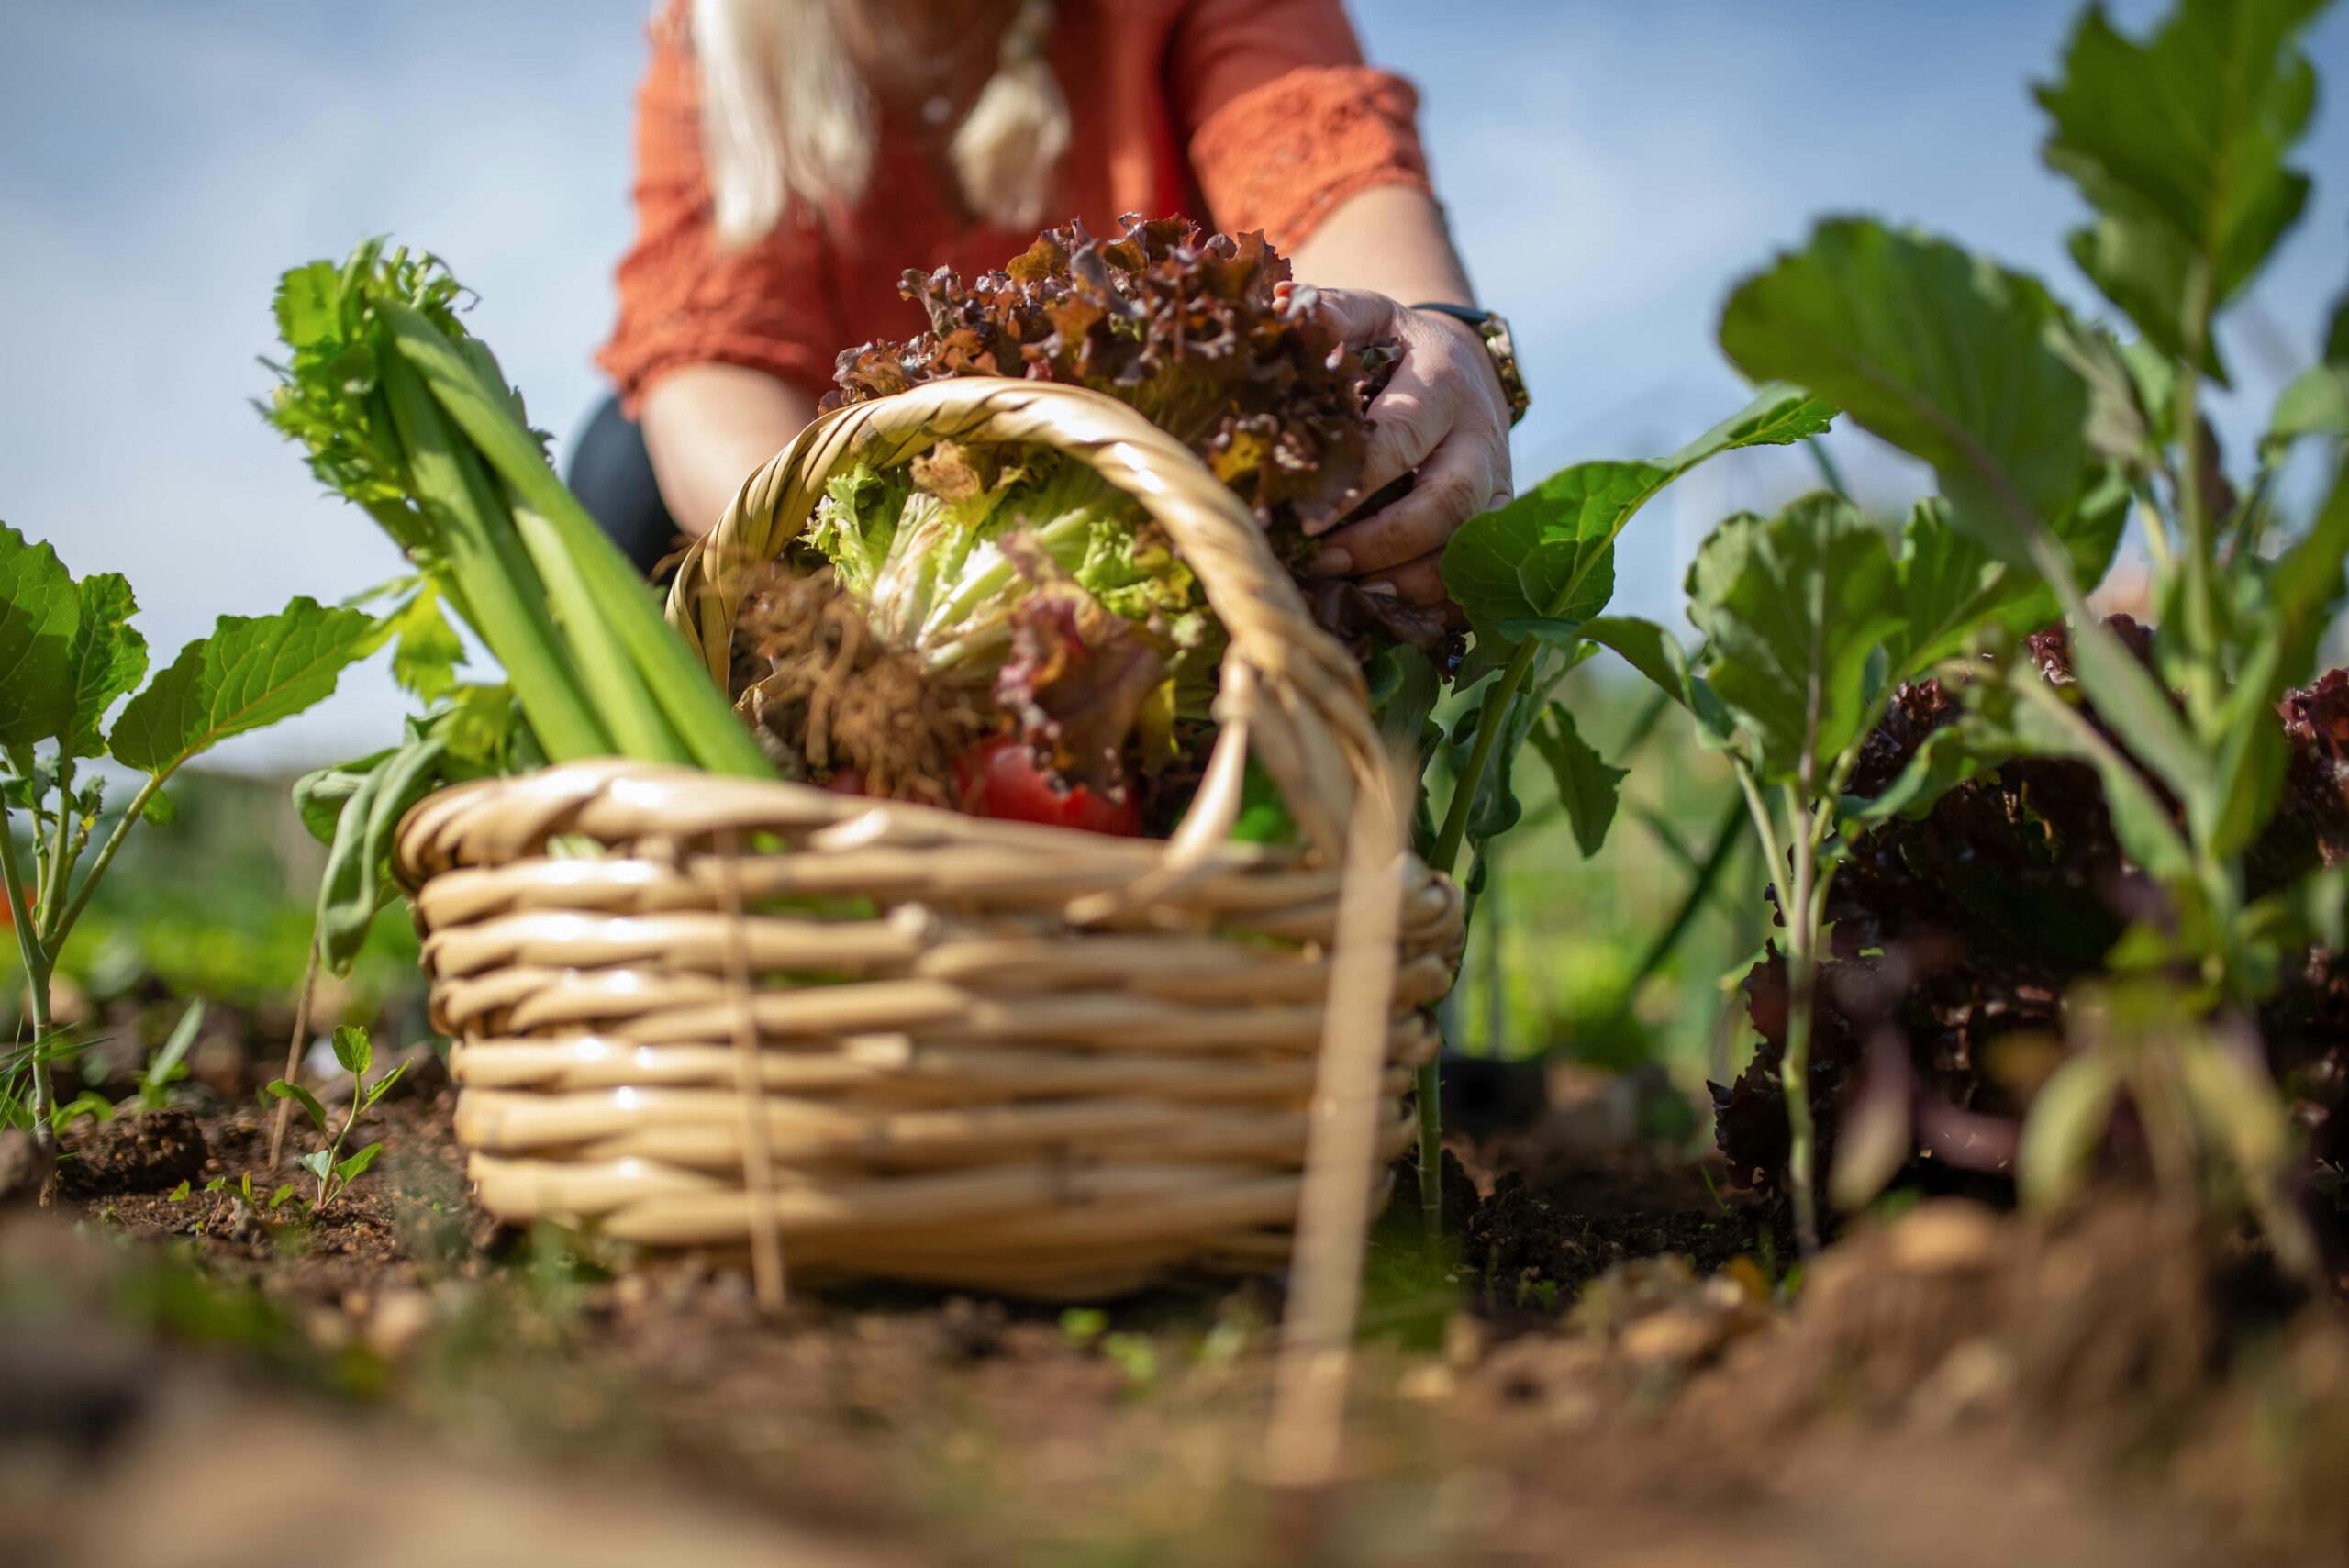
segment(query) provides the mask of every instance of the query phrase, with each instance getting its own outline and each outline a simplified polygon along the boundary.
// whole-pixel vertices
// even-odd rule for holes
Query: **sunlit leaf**
[[[332,1050],[338,1063],[356,1078],[363,1075],[372,1065],[373,1051],[368,1030],[362,1026],[343,1025],[334,1029],[331,1038]]]
[[[1442,572],[1448,592],[1467,616],[1486,662],[1497,651],[1532,636],[1563,649],[1573,645],[1579,625],[1605,608],[1613,587],[1613,542],[1641,506],[1682,473],[1718,454],[1745,447],[1788,443],[1826,431],[1835,410],[1798,387],[1775,384],[1764,386],[1746,408],[1668,457],[1648,462],[1593,462],[1569,467],[1491,513],[1471,519],[1456,532],[1443,557]]]
[[[359,791],[367,777],[393,755],[395,749],[386,749],[360,759],[315,771],[297,779],[293,790],[294,801],[306,828],[321,844],[332,844],[346,804]]]
[[[398,1063],[368,1088],[363,1097],[362,1107],[371,1106],[384,1096],[399,1080],[411,1063],[404,1061]]]
[[[1529,677],[1509,706],[1503,731],[1495,740],[1477,786],[1465,828],[1468,842],[1478,845],[1510,831],[1521,817],[1522,807],[1514,787],[1514,762],[1548,704],[1550,695],[1571,665],[1568,658],[1546,648],[1541,652]],[[1487,687],[1486,695],[1463,715],[1450,740],[1457,769],[1465,765],[1485,724],[1493,721]]]
[[[333,973],[346,973],[365,941],[378,912],[397,895],[389,865],[393,840],[406,811],[441,783],[449,768],[448,746],[436,727],[413,727],[406,742],[356,778],[337,816],[317,899],[318,948],[320,960]],[[311,792],[312,810],[324,809],[326,790],[340,787],[340,780],[327,779]]]
[[[1700,548],[1688,573],[1689,613],[1712,651],[1707,678],[1758,743],[1760,772],[1771,779],[1795,779],[1804,758],[1831,759],[1858,737],[1869,713],[1869,663],[1902,623],[1899,593],[1893,560],[1882,536],[1847,500],[1821,492],[1798,501],[1771,519],[1744,513],[1726,520]]]
[[[71,659],[74,686],[73,718],[67,745],[74,757],[96,757],[104,752],[103,726],[106,713],[117,699],[134,689],[146,673],[149,658],[145,638],[128,622],[138,607],[128,580],[116,573],[97,573],[79,584],[81,611]]]
[[[2265,442],[2272,460],[2277,447],[2301,437],[2318,435],[2349,439],[2349,295],[2344,295],[2334,306],[2321,361],[2286,386],[2275,404]]]
[[[1933,731],[1920,744],[1900,773],[1876,795],[1863,801],[1847,797],[1841,818],[1848,828],[1863,828],[1896,817],[1921,818],[1950,789],[1993,770],[2020,752],[2012,737],[1963,718]]]
[[[2224,1149],[2243,1178],[2254,1184],[2272,1181],[2283,1165],[2292,1142],[2288,1114],[2273,1081],[2261,1067],[2228,1048],[2222,1040],[2206,1036],[2185,1044],[2176,1054],[2189,1112],[2212,1140]]]
[[[2023,535],[2030,517],[2043,521],[2061,513],[2079,489],[2087,396],[2085,383],[2049,346],[2050,330],[2062,313],[2039,282],[1977,259],[1946,241],[1864,220],[1836,219],[1819,225],[1807,246],[1738,286],[1722,314],[1720,334],[1723,350],[1748,376],[1797,380],[1846,410],[1856,423],[1935,468],[1957,524],[2004,561],[2028,562]]]
[[[1714,750],[1728,744],[1734,735],[1734,719],[1707,682],[1692,671],[1687,651],[1674,636],[1653,623],[1631,617],[1601,617],[1585,625],[1584,635],[1589,640],[1616,653],[1697,718],[1700,740]]]
[[[212,635],[187,644],[172,664],[128,704],[113,727],[110,744],[117,762],[151,773],[165,776],[191,757],[231,737],[288,718],[332,694],[343,668],[379,646],[384,634],[376,620],[362,612],[327,608],[304,596],[273,616],[220,617]]]
[[[333,1166],[333,1173],[339,1184],[345,1185],[370,1168],[381,1152],[383,1146],[379,1141],[368,1145]]]
[[[2061,78],[2037,90],[2054,126],[2043,152],[2049,166],[2076,182],[2098,216],[2071,240],[2075,261],[2163,350],[2225,379],[2213,345],[2195,324],[2194,274],[2203,275],[2201,313],[2213,313],[2242,291],[2300,214],[2310,184],[2287,160],[2307,128],[2315,96],[2315,73],[2297,45],[2298,35],[2327,0],[2181,0],[2143,42],[2119,32],[2098,6],[2084,11],[2065,51]]]
[[[142,1089],[151,1092],[158,1105],[163,1089],[178,1076],[183,1076],[184,1060],[195,1044],[206,1015],[206,1006],[200,999],[188,1005],[165,1042],[142,1075]]]
[[[75,584],[49,543],[30,543],[13,528],[0,523],[0,746],[27,746],[56,737],[72,726],[77,686],[74,653],[83,600]]]
[[[426,703],[436,702],[456,687],[456,670],[465,662],[463,644],[443,612],[437,590],[428,583],[390,620],[395,640],[391,668],[396,684]]]
[[[1892,665],[1897,679],[1929,673],[1935,664],[1963,651],[1973,635],[1988,624],[2021,635],[2059,619],[2060,608],[2043,579],[2027,566],[2001,561],[1953,524],[1945,502],[1931,497],[1917,506],[1902,533],[1898,566],[1905,622],[1894,639]],[[2132,497],[2124,480],[2105,470],[2051,525],[2069,555],[2076,578],[2084,587],[2095,584],[2108,570],[2125,527]]]
[[[2271,447],[2308,436],[2349,437],[2349,366],[2321,364],[2309,369],[2288,384],[2277,398],[2265,439]]]

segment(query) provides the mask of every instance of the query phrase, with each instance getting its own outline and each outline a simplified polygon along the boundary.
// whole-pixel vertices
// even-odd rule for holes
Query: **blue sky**
[[[223,612],[262,613],[299,592],[331,599],[394,573],[398,564],[372,524],[318,494],[296,458],[253,415],[276,272],[380,231],[440,250],[483,298],[473,322],[526,391],[536,422],[568,434],[597,395],[589,356],[610,319],[609,269],[626,237],[629,96],[642,64],[645,0],[412,0],[395,6],[219,0],[6,0],[0,10],[0,518],[55,543],[75,571],[122,570],[139,589],[149,635],[163,656]],[[1582,458],[1671,450],[1742,401],[1711,336],[1727,289],[1826,213],[1865,211],[1951,233],[2089,302],[2061,252],[2077,203],[2038,162],[2041,125],[2025,83],[2051,69],[2075,8],[2067,0],[1354,0],[1369,53],[1418,81],[1436,175],[1484,297],[1513,318],[1537,401],[1516,445],[1520,484]],[[2313,34],[2312,51],[2333,90],[2301,160],[2320,179],[2318,198],[2236,328],[2237,428],[2308,351],[2349,262],[2349,7]],[[1723,512],[1773,502],[1814,482],[1801,454],[1765,452],[1722,462],[1666,495],[1626,537],[1617,579],[1623,607],[1673,617],[1686,556]],[[398,697],[376,672],[301,722],[236,745],[229,762],[273,768],[373,749],[395,733]],[[1897,501],[1917,476],[1861,437],[1836,437],[1840,457],[1866,493]],[[2133,0],[2111,8],[2133,27],[2159,7]]]

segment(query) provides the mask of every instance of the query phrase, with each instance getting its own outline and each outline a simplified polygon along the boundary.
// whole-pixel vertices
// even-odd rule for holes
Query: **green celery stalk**
[[[513,415],[506,390],[418,311],[388,299],[380,307],[401,360],[421,378],[446,414],[510,488],[518,503],[546,524],[545,546],[564,551],[584,593],[573,629],[584,640],[590,625],[599,626],[616,639],[695,762],[712,772],[771,779],[774,772],[691,649],[666,621],[648,586],[551,469],[528,427]]]
[[[622,753],[635,760],[692,765],[695,756],[671,724],[622,646],[608,636],[599,618],[599,607],[578,567],[547,519],[517,495],[507,490],[516,530],[548,586],[548,606],[571,651],[583,685],[591,695]]]
[[[471,454],[460,448],[420,377],[397,355],[386,355],[380,369],[384,391],[415,494],[429,509],[473,625],[509,674],[531,727],[549,757],[558,762],[614,753],[616,749],[576,681],[559,633],[549,615],[543,587],[518,537],[498,520],[499,501]]]

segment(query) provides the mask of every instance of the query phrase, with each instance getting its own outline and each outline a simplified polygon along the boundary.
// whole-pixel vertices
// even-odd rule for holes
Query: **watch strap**
[[[1497,371],[1509,411],[1509,421],[1512,427],[1522,419],[1530,405],[1530,395],[1516,356],[1508,323],[1497,314],[1476,307],[1433,301],[1416,304],[1408,308],[1448,316],[1475,328]]]

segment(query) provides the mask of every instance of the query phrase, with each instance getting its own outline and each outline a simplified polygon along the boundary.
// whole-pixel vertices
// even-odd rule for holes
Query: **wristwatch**
[[[1530,395],[1517,360],[1508,326],[1501,316],[1486,310],[1443,302],[1423,302],[1408,308],[1445,315],[1475,328],[1498,375],[1513,426],[1522,419],[1530,405]]]

